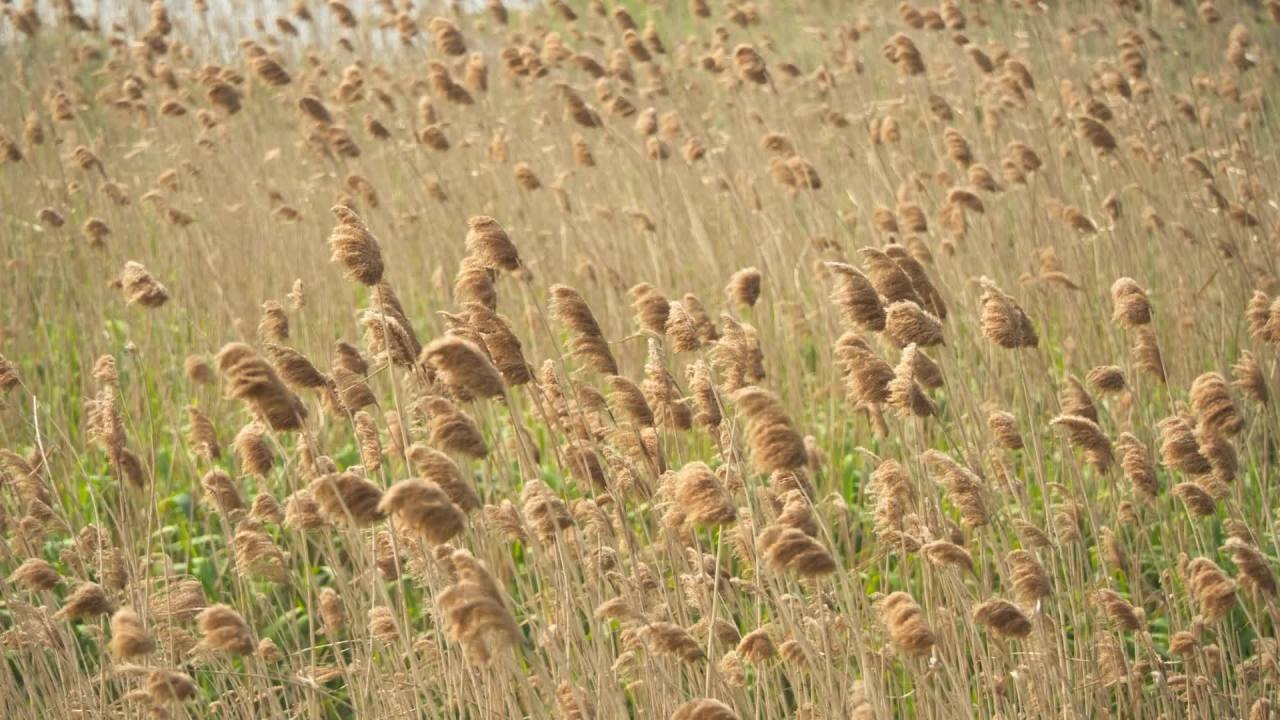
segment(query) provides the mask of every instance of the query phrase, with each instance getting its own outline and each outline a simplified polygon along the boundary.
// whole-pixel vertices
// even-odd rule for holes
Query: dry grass
[[[1280,142],[1274,129],[1280,2],[905,3],[767,2],[568,3],[465,14],[430,1],[356,8],[301,0],[253,18],[156,5],[124,11],[6,5],[0,29],[0,248],[6,266],[0,285],[0,693],[14,717],[888,718],[1271,718],[1280,688],[1277,589],[1277,365],[1280,361]]]

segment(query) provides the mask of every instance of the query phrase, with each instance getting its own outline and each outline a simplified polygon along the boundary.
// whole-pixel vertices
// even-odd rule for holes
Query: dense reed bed
[[[1280,142],[1275,125],[1280,2],[802,2],[553,0],[533,8],[386,0],[361,7],[315,0],[237,7],[5,3],[0,28],[0,537],[0,692],[8,718],[644,718],[681,720],[887,718],[1277,718],[1280,689],[1277,587],[1280,295]]]

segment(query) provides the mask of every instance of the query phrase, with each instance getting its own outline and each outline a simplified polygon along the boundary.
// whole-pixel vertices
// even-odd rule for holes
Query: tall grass
[[[1272,717],[1280,686],[1276,568],[1280,216],[1272,188],[1280,180],[1274,106],[1280,3],[959,3],[550,2],[536,8],[453,9],[432,1],[352,6],[299,0],[286,7],[6,5],[0,36],[6,102],[0,104],[0,530],[0,694],[11,717],[754,718]]]

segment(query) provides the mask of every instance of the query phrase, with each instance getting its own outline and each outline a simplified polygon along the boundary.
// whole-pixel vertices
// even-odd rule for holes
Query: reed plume
[[[234,438],[233,444],[242,472],[263,477],[269,474],[274,464],[274,455],[266,439],[266,428],[256,422],[251,422],[243,427]]]
[[[984,336],[1001,347],[1012,349],[1037,346],[1039,342],[1038,336],[1029,318],[1020,306],[1008,295],[1001,290],[991,281],[985,277],[979,280],[984,292],[981,299],[982,309],[982,329]]]
[[[699,698],[679,705],[671,716],[671,720],[739,720],[739,716],[735,713],[731,707],[720,701],[712,698]]]
[[[1231,580],[1221,568],[1208,558],[1198,557],[1187,563],[1183,572],[1190,591],[1208,622],[1222,621],[1235,606],[1237,585],[1235,581]]]
[[[1033,629],[1031,621],[1018,606],[1006,600],[999,598],[993,598],[978,605],[974,608],[973,615],[975,622],[986,627],[996,636],[1005,639],[1018,639],[1027,637]]]
[[[197,688],[193,678],[182,672],[161,669],[157,669],[148,673],[146,681],[146,695],[152,701],[160,705],[185,702],[195,696]]]
[[[482,460],[488,453],[488,447],[479,428],[472,419],[449,400],[439,397],[427,399],[422,408],[429,419],[429,431],[431,443],[444,451]]]
[[[420,477],[438,485],[455,505],[466,514],[480,508],[482,504],[480,498],[472,484],[463,478],[460,468],[447,454],[415,443],[406,452],[409,462]]]
[[[24,560],[8,577],[8,582],[21,586],[32,592],[42,592],[51,590],[62,582],[62,577],[54,567],[43,559],[32,557]]]
[[[383,519],[386,513],[379,507],[383,497],[383,492],[377,485],[351,472],[326,474],[313,481],[309,490],[322,511],[335,522],[351,522],[358,526],[366,526]]]
[[[505,230],[491,217],[481,215],[468,218],[468,231],[465,242],[468,253],[478,257],[486,267],[507,272],[517,272],[522,266],[518,251]]]
[[[272,537],[264,531],[252,520],[246,520],[241,522],[232,539],[231,546],[234,552],[236,570],[243,577],[250,579],[263,579],[279,584],[288,583],[287,556],[275,543]]]
[[[886,315],[880,295],[870,280],[854,266],[842,263],[828,262],[826,266],[838,280],[831,297],[836,304],[847,324],[871,332],[884,331]]]
[[[318,390],[328,387],[330,380],[313,365],[309,359],[300,352],[292,348],[276,344],[266,344],[265,350],[273,366],[285,384],[296,390]]]
[[[1266,378],[1261,365],[1254,355],[1248,351],[1242,351],[1240,357],[1232,368],[1233,378],[1232,386],[1248,398],[1261,405],[1267,405],[1269,401],[1269,392]]]
[[[241,615],[227,604],[214,604],[200,611],[196,618],[201,637],[200,646],[210,652],[238,656],[253,654],[257,646],[250,628]]]
[[[1086,375],[1086,383],[1096,391],[1106,393],[1117,393],[1122,391],[1127,387],[1123,371],[1120,367],[1111,365],[1093,367]]]
[[[752,307],[758,302],[762,291],[763,274],[756,267],[748,267],[737,271],[731,277],[725,288],[725,294],[732,301],[741,306]]]
[[[497,293],[495,285],[496,273],[477,256],[468,254],[462,259],[454,283],[454,296],[457,301],[467,303],[476,303],[493,311],[497,306]]]
[[[523,516],[531,523],[539,540],[544,543],[552,543],[559,533],[573,525],[573,520],[564,503],[546,484],[538,480],[531,480],[526,482],[521,494]]]
[[[1096,406],[1084,385],[1074,375],[1068,375],[1059,394],[1059,402],[1063,414],[1083,417],[1097,424],[1099,418]]]
[[[1141,608],[1137,608],[1130,604],[1122,595],[1111,589],[1101,589],[1092,594],[1092,601],[1103,609],[1113,627],[1124,632],[1131,632],[1141,630],[1145,625],[1145,613]]]
[[[342,205],[336,205],[331,210],[337,219],[337,223],[331,233],[329,240],[329,246],[332,253],[331,261],[342,265],[348,277],[368,286],[374,286],[382,280],[384,265],[379,242],[358,214],[350,208]]]
[[[933,472],[937,473],[937,482],[946,489],[948,498],[960,513],[962,522],[971,527],[979,527],[988,523],[988,513],[984,496],[983,481],[975,472],[957,462],[946,454],[936,450],[928,450],[920,458]]]
[[[13,362],[0,355],[0,393],[7,392],[20,384],[20,378],[16,367]]]
[[[232,477],[220,469],[215,468],[204,475],[200,482],[205,494],[206,499],[221,513],[228,516],[235,512],[244,510],[244,503],[239,486]]]
[[[1276,344],[1280,343],[1280,297],[1273,299],[1265,292],[1255,289],[1246,307],[1245,316],[1251,337],[1261,343]]]
[[[524,355],[521,342],[512,329],[509,321],[481,303],[469,302],[464,306],[470,326],[478,333],[488,355],[506,383],[512,387],[529,383],[532,378],[532,371]]]
[[[1015,416],[1008,412],[998,410],[994,410],[988,414],[987,422],[989,430],[999,445],[1008,450],[1020,450],[1025,446],[1023,439],[1018,429]]]
[[[286,501],[284,515],[284,527],[300,532],[307,532],[320,529],[328,525],[322,514],[321,505],[308,490],[300,490],[290,495]]]
[[[875,289],[884,299],[884,304],[890,305],[902,302],[911,302],[923,307],[926,303],[917,291],[911,277],[897,260],[886,251],[871,247],[866,247],[859,250],[870,281]]]
[[[61,607],[52,617],[56,620],[73,621],[103,615],[110,615],[113,611],[113,606],[104,588],[97,583],[85,581],[77,585],[65,599]]]
[[[825,547],[815,539],[798,528],[770,524],[756,540],[757,544],[762,548],[769,565],[776,569],[791,572],[806,578],[814,578],[824,576],[836,571],[837,567],[835,559]]]
[[[667,298],[646,283],[634,287],[631,292],[634,299],[632,305],[636,313],[636,320],[639,326],[660,337],[665,334],[671,311],[671,304]]]
[[[382,456],[383,452],[378,429],[373,417],[368,412],[360,411],[353,415],[356,444],[365,472],[371,475],[376,475],[382,466]]]
[[[887,307],[884,334],[901,348],[913,344],[923,347],[945,344],[940,320],[910,300],[894,302]]]
[[[1004,558],[1010,569],[1010,580],[1016,597],[1021,602],[1029,604],[1037,603],[1051,595],[1052,585],[1049,574],[1033,553],[1024,549],[1010,551]]]
[[[702,341],[699,335],[697,323],[681,301],[670,302],[668,307],[667,320],[663,330],[673,352],[679,353],[696,351],[702,348]]]
[[[221,457],[221,448],[218,442],[215,428],[212,422],[198,407],[192,405],[187,407],[188,423],[187,441],[197,455],[209,462],[215,461]]]
[[[693,415],[686,400],[679,396],[679,388],[664,364],[661,345],[657,339],[649,338],[647,355],[645,365],[645,378],[641,386],[646,401],[654,414],[656,424],[661,428],[684,431],[691,429],[693,425]]]
[[[1161,382],[1166,382],[1166,367],[1155,334],[1146,327],[1137,327],[1134,331],[1134,341],[1130,354],[1135,368],[1151,375]]]
[[[327,636],[338,636],[348,624],[348,615],[342,599],[333,588],[325,587],[319,592],[319,610],[323,631]]]
[[[1116,446],[1120,453],[1122,470],[1126,479],[1137,493],[1147,498],[1154,498],[1158,492],[1158,483],[1155,466],[1149,449],[1132,434],[1126,432],[1117,437]]]
[[[226,392],[229,397],[244,401],[269,428],[276,431],[299,430],[306,415],[306,411],[299,399],[285,387],[271,366],[249,346],[243,343],[228,343],[217,354],[217,365],[224,379]]]
[[[687,524],[698,526],[722,525],[733,522],[736,518],[737,513],[731,496],[724,488],[715,474],[705,463],[695,461],[687,464],[676,473],[674,500],[685,514]]]
[[[1244,423],[1230,395],[1226,379],[1217,372],[1209,372],[1198,376],[1192,384],[1190,392],[1191,405],[1198,418],[1198,424],[1210,433],[1232,436],[1243,430]]]
[[[1113,447],[1111,441],[1097,423],[1086,417],[1075,415],[1060,415],[1049,421],[1051,425],[1060,428],[1065,432],[1068,443],[1074,448],[1082,452],[1086,461],[1100,473],[1106,473],[1112,463],[1114,456]]]
[[[654,414],[641,388],[631,381],[624,377],[615,375],[608,378],[611,389],[608,399],[610,407],[621,417],[637,428],[648,427],[653,427],[655,422]]]
[[[766,628],[758,628],[742,637],[736,648],[735,652],[743,659],[754,664],[759,665],[776,656],[777,652],[775,643]]]
[[[845,381],[849,399],[857,407],[873,407],[889,403],[890,397],[890,385],[895,379],[894,368],[882,359],[862,337],[852,332],[846,332],[836,341],[835,352],[836,357],[845,367]]]
[[[941,293],[930,279],[920,260],[912,252],[918,252],[918,246],[913,246],[912,251],[900,244],[891,244],[884,247],[884,252],[910,280],[912,288],[921,300],[921,305],[941,320],[945,320],[948,315],[948,309]],[[916,220],[919,233],[926,230],[923,219]]]
[[[933,400],[926,394],[917,379],[918,373],[918,364],[916,358],[918,350],[913,342],[905,347],[898,365],[893,369],[894,377],[887,385],[887,404],[896,409],[901,417],[929,417],[937,413],[937,407]]]
[[[923,655],[930,652],[935,643],[935,637],[927,622],[922,609],[908,593],[899,591],[889,594],[878,603],[882,620],[894,645],[900,652],[910,655]]]
[[[136,304],[146,308],[158,308],[164,305],[169,299],[169,292],[166,287],[154,278],[140,263],[130,261],[125,264],[124,269],[114,283],[123,293],[128,304],[132,305]]]
[[[1213,469],[1207,458],[1202,455],[1193,424],[1182,416],[1174,415],[1161,420],[1158,424],[1161,440],[1160,453],[1163,464],[1172,469],[1194,476],[1208,473]]]
[[[1277,581],[1268,559],[1256,547],[1240,537],[1229,537],[1222,549],[1231,554],[1232,563],[1239,569],[1241,577],[1240,581],[1247,589],[1263,595],[1275,596],[1278,591]]]
[[[439,545],[447,542],[463,530],[466,516],[438,484],[429,480],[415,478],[398,482],[383,495],[378,505],[378,511],[394,518],[401,527],[420,535],[433,545]]]
[[[705,363],[699,360],[689,366],[690,394],[695,410],[693,421],[698,426],[711,431],[718,428],[722,419],[722,407],[720,399],[716,392],[710,369]]]
[[[505,389],[502,376],[484,351],[468,340],[455,336],[445,336],[429,343],[422,351],[421,361],[435,369],[438,375],[446,384],[463,389],[469,395],[484,398],[503,396]]]
[[[976,571],[972,556],[968,550],[961,546],[945,540],[940,540],[925,544],[921,548],[921,554],[933,565],[944,568],[952,568],[972,573]]]
[[[506,605],[502,591],[486,567],[467,550],[454,550],[448,559],[456,579],[438,594],[436,601],[446,621],[446,629],[450,638],[462,645],[469,661],[478,665],[487,665],[492,659],[493,651],[516,643],[520,637],[517,625]]]
[[[1113,304],[1113,320],[1117,323],[1127,327],[1135,327],[1150,324],[1152,317],[1152,312],[1146,291],[1132,278],[1122,277],[1114,282],[1111,288]]]
[[[586,302],[578,292],[564,285],[554,285],[551,289],[551,298],[550,309],[554,317],[571,330],[573,337],[570,346],[570,353],[591,369],[607,375],[616,375],[618,371],[616,362],[600,327]]]
[[[647,624],[641,630],[641,637],[651,653],[658,655],[671,655],[687,663],[695,662],[706,658],[703,649],[690,633],[679,625],[669,622],[660,621]]]
[[[753,465],[758,472],[767,474],[779,470],[803,468],[807,460],[802,437],[783,408],[779,396],[762,388],[750,386],[737,391],[733,397],[737,412],[746,422],[748,443],[752,453]]]
[[[722,388],[727,393],[733,393],[747,386],[758,383],[765,379],[766,373],[763,363],[763,352],[757,330],[749,324],[737,322],[725,314],[722,318],[724,325],[724,332],[712,347],[711,358],[715,367],[722,374]]]

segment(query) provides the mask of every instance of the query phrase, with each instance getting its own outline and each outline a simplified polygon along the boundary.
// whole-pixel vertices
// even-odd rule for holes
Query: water
[[[403,47],[395,27],[379,28],[387,15],[375,0],[347,0],[346,4],[361,22],[355,31],[338,25],[324,0],[309,0],[307,6],[313,16],[310,22],[297,19],[292,12],[292,3],[286,0],[206,0],[207,13],[195,11],[193,0],[168,0],[164,3],[174,29],[173,36],[188,44],[213,52],[214,57],[229,58],[237,52],[237,43],[243,38],[253,38],[261,42],[269,35],[277,39],[284,52],[301,50],[316,44],[319,38],[347,37],[374,52],[364,57],[376,60],[378,52],[391,52]],[[108,33],[118,27],[126,39],[138,39],[150,24],[150,3],[129,0],[101,0],[94,2],[75,2],[79,14]],[[423,34],[415,42],[430,42],[425,30],[426,21],[435,16],[454,17],[455,7],[445,0],[401,0],[395,7],[409,12],[423,28]],[[36,2],[37,9],[42,21],[42,34],[52,34],[60,24],[59,15],[52,2]],[[8,21],[0,23],[0,52],[16,49],[28,40],[19,37]],[[459,0],[458,7],[465,13],[482,13],[486,0]],[[540,0],[505,0],[504,4],[514,13],[538,5]],[[277,28],[276,18],[286,17],[300,33],[296,38],[286,35]],[[331,40],[321,45],[332,46]]]

